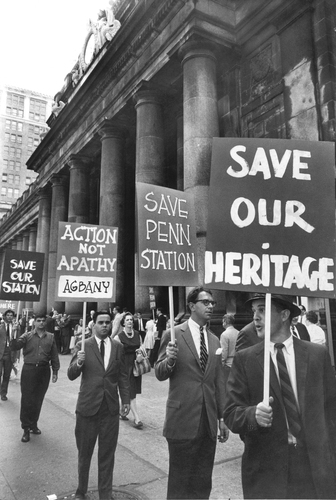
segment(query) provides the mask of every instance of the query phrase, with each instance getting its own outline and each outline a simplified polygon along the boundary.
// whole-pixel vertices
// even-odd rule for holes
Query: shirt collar
[[[200,325],[197,323],[190,317],[189,320],[191,326],[195,329],[201,330],[200,329],[201,325]],[[203,330],[206,331],[206,325],[207,324],[203,325]]]
[[[286,351],[289,353],[292,351],[293,347],[293,337],[291,334],[285,341],[281,342],[285,347]],[[274,353],[275,351],[275,343],[271,341],[271,345],[273,349]]]

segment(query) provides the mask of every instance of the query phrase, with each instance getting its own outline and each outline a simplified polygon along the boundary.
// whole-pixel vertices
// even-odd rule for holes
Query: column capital
[[[217,61],[217,57],[218,47],[212,42],[205,39],[192,39],[188,41],[179,49],[178,54],[182,65],[186,62],[192,58],[199,57],[206,57],[211,58],[215,61]]]
[[[117,120],[110,120],[106,118],[101,125],[98,131],[99,135],[100,135],[101,141],[108,138],[124,139],[126,137],[127,129],[124,123]]]
[[[45,199],[45,198],[50,199],[50,190],[48,184],[47,186],[41,187],[36,190],[35,193],[34,193],[38,200]]]
[[[70,170],[72,169],[76,169],[87,168],[87,166],[91,163],[91,159],[88,157],[83,155],[77,154],[71,154],[67,161],[67,163],[69,166]]]
[[[49,178],[52,188],[53,188],[57,186],[65,186],[68,181],[68,177],[64,174],[58,173],[59,174],[54,174]]]

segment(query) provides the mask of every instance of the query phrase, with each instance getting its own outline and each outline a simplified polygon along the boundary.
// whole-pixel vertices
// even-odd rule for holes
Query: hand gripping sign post
[[[42,253],[17,250],[6,250],[4,260],[1,283],[0,295],[0,299],[4,299],[10,301],[18,301],[17,315],[17,319],[19,319],[21,301],[39,302],[40,300],[42,281],[44,262],[44,254]]]
[[[169,286],[169,311],[171,334],[171,342],[175,344],[173,293],[173,286],[192,286],[198,283],[196,232],[193,199],[191,194],[159,186],[142,183],[136,183],[137,205],[137,232],[139,281],[139,285],[164,286]]]
[[[115,300],[117,257],[118,229],[114,227],[66,222],[59,222],[58,244],[56,272],[56,300],[67,301],[83,301],[83,315],[82,348],[84,348],[86,321],[86,306],[88,300],[96,302],[111,302]]]
[[[271,139],[226,139],[214,138],[213,145],[210,191],[209,196],[210,201],[205,260],[205,283],[217,289],[266,293],[265,365],[264,400],[268,403],[269,385],[270,311],[271,293],[331,298],[335,298],[335,205],[334,182],[334,143]]]

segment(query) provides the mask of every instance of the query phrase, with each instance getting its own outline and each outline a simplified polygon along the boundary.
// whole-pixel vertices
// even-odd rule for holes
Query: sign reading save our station
[[[56,300],[79,301],[115,301],[117,259],[118,228],[106,226],[65,222],[59,222],[58,244],[56,270]]]
[[[205,283],[213,288],[252,292],[279,293],[320,297],[335,297],[335,210],[334,143],[271,139],[214,138],[209,199],[209,212],[205,261]]]

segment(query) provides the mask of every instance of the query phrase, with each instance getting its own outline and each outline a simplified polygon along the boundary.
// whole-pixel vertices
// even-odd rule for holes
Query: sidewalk
[[[71,356],[60,356],[61,366],[58,383],[50,385],[43,406],[39,423],[42,432],[41,436],[32,436],[29,443],[21,443],[22,432],[19,421],[20,401],[20,383],[18,379],[9,382],[8,402],[0,402],[0,422],[3,430],[0,449],[0,500],[46,500],[48,496],[55,495],[57,500],[70,499],[76,490],[77,482],[77,453],[74,436],[75,416],[75,408],[80,379],[71,382],[67,379],[66,372]],[[139,500],[162,500],[166,498],[166,492],[168,465],[168,454],[166,441],[162,434],[162,430],[169,382],[157,382],[153,371],[143,377],[143,392],[137,399],[141,419],[144,423],[143,430],[134,429],[132,421],[120,421],[120,430],[114,470],[115,499],[139,498]],[[240,475],[240,458],[243,447],[238,436],[230,434],[229,442],[217,445],[211,499],[216,500],[242,498]],[[92,460],[89,487],[92,492],[89,496],[89,500],[94,500],[99,497],[94,493],[97,489],[97,455],[95,450]]]

